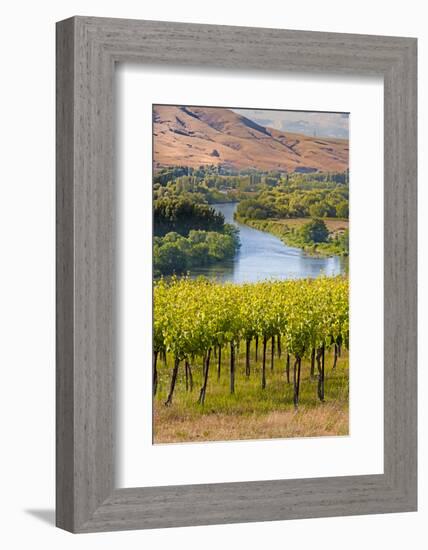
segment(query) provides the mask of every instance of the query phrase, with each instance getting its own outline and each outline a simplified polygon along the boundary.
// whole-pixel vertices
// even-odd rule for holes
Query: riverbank
[[[269,233],[281,239],[286,245],[302,249],[307,256],[316,257],[320,258],[325,257],[338,256],[343,257],[347,256],[340,241],[337,238],[349,229],[349,220],[343,220],[335,218],[329,218],[323,219],[330,234],[330,241],[325,243],[318,243],[310,244],[304,243],[299,231],[302,226],[310,221],[310,218],[270,219],[253,219],[243,218],[236,215],[236,220],[240,223],[261,231]]]
[[[234,225],[239,231],[240,248],[234,258],[207,266],[193,267],[190,273],[191,277],[203,276],[225,282],[244,283],[272,279],[278,280],[304,278],[315,278],[322,274],[328,276],[332,276],[347,273],[346,258],[338,256],[316,257],[304,253],[301,248],[287,245],[277,236],[267,231],[262,231],[245,224],[241,224],[235,218],[238,202],[233,203],[211,205],[215,210],[223,215],[225,223]]]

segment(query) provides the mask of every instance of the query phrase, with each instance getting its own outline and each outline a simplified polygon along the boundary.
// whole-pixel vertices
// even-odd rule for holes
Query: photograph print
[[[311,437],[346,436],[349,430],[349,113],[255,109],[228,107],[154,104],[153,109],[153,267],[153,444]]]

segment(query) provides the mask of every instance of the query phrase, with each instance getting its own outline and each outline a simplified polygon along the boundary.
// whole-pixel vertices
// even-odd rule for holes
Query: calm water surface
[[[331,276],[343,273],[345,268],[344,259],[336,256],[325,258],[316,258],[304,255],[303,250],[285,245],[280,239],[272,235],[236,222],[233,217],[237,203],[211,205],[224,215],[226,223],[231,223],[239,228],[241,247],[234,259],[213,265],[192,270],[191,276],[195,277],[201,275],[209,277],[215,277],[220,280],[238,283],[256,281],[270,278],[281,279],[316,277],[321,274]]]

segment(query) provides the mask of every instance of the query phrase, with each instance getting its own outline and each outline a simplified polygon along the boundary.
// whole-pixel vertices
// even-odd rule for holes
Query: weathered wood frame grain
[[[57,373],[56,520],[59,527],[74,532],[83,532],[277,520],[331,516],[412,511],[417,509],[417,380],[416,317],[417,225],[416,216],[417,170],[416,39],[410,38],[341,34],[99,18],[75,17],[57,23]],[[115,206],[114,157],[114,71],[116,62],[271,71],[327,72],[382,76],[384,80],[384,340],[384,473],[380,475],[120,489],[114,487],[115,449]]]

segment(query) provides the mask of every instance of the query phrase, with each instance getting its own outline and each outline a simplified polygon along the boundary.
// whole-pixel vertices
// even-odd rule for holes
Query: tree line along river
[[[238,283],[253,282],[271,278],[279,279],[313,278],[323,274],[329,276],[339,275],[345,271],[345,260],[337,256],[329,257],[312,257],[307,255],[300,249],[287,246],[276,236],[239,223],[234,220],[234,214],[238,203],[227,203],[225,204],[212,204],[213,208],[224,215],[225,221],[238,227],[241,246],[238,252],[233,259],[213,265],[192,269],[190,276],[194,277],[202,275],[216,278],[220,281]]]

